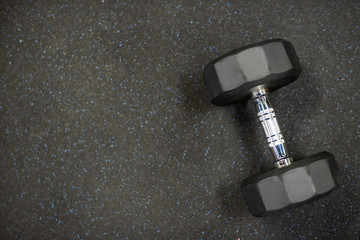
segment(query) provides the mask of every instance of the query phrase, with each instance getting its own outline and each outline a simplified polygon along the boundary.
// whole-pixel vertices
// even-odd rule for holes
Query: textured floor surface
[[[0,75],[0,239],[239,239],[358,239],[360,225],[360,7],[360,1],[220,1],[98,1],[1,1],[0,6]],[[303,69],[298,81],[270,94],[291,154],[296,159],[325,150],[335,155],[342,173],[342,186],[331,195],[314,203],[261,219],[251,216],[239,191],[240,182],[250,175],[261,172],[270,166],[271,158],[260,126],[256,121],[255,112],[250,102],[226,107],[215,107],[210,104],[202,79],[202,70],[207,62],[235,48],[269,38],[284,38],[292,42],[299,56]]]

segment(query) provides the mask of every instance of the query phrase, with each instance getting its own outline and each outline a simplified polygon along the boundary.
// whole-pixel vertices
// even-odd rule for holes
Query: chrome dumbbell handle
[[[252,99],[256,106],[257,114],[258,118],[261,123],[267,139],[268,145],[275,159],[274,163],[277,168],[279,168],[290,165],[293,160],[289,157],[285,142],[280,129],[274,110],[271,105],[267,96],[268,92],[266,88],[256,88],[252,93]]]

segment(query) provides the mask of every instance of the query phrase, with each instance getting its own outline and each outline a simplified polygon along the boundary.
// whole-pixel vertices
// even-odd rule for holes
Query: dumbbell
[[[228,105],[250,99],[254,102],[259,120],[265,133],[268,145],[273,156],[275,168],[267,172],[246,178],[241,185],[241,190],[251,214],[257,217],[263,217],[269,214],[313,201],[327,195],[339,185],[340,180],[339,169],[333,154],[326,152],[321,152],[296,161],[290,157],[274,111],[268,97],[268,93],[286,85],[296,80],[300,73],[301,67],[293,45],[288,41],[281,39],[271,39],[237,49],[217,58],[206,66],[203,73],[203,78],[212,104],[220,106]]]

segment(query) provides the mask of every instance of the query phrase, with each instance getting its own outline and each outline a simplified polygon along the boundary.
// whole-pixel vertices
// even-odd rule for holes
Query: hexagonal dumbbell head
[[[326,195],[338,186],[340,181],[339,170],[335,159],[333,155],[327,152],[322,152],[295,162],[287,167],[274,169],[262,174],[245,179],[242,183],[241,189],[248,205],[250,212],[255,216],[262,217],[274,212],[287,208],[303,204],[317,199]]]
[[[273,39],[246,46],[242,48],[233,51],[216,59],[206,66],[203,74],[203,78],[209,94],[211,98],[211,102],[216,105],[226,105],[241,101],[249,98],[251,93],[251,89],[260,86],[270,90],[274,90],[290,83],[296,80],[301,70],[300,64],[294,48],[290,42],[282,39]]]

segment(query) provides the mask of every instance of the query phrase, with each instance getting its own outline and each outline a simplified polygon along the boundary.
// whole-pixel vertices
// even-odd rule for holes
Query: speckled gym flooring
[[[1,239],[272,239],[358,239],[360,226],[360,1],[254,1],[121,1],[97,0],[93,1],[1,1],[0,6],[0,61],[0,235]],[[209,61],[233,49],[269,38],[285,38],[293,43],[303,68],[300,78],[295,82],[271,94],[270,98],[276,111],[291,155],[296,159],[325,150],[335,155],[342,173],[342,186],[331,195],[316,202],[278,214],[259,219],[250,215],[239,189],[241,181],[248,176],[264,171],[271,166],[271,156],[251,102],[225,107],[216,107],[210,104],[202,78],[202,70]]]

